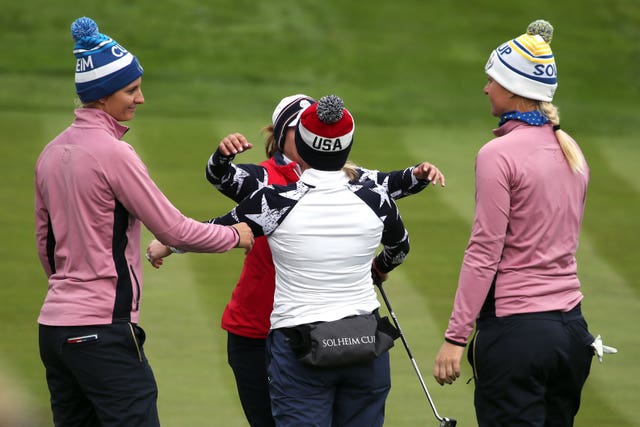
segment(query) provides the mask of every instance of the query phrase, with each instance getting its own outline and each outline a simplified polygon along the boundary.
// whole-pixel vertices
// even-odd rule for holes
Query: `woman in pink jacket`
[[[229,227],[202,223],[186,217],[171,204],[151,179],[144,164],[130,145],[121,140],[128,128],[119,123],[133,119],[137,105],[144,103],[141,85],[143,71],[136,57],[108,36],[100,34],[94,20],[85,17],[75,20],[71,27],[76,59],[76,90],[82,104],[76,111],[73,123],[45,147],[37,161],[35,171],[35,217],[38,254],[48,279],[48,290],[39,316],[40,352],[46,372],[55,426],[158,426],[156,382],[143,350],[145,333],[138,324],[142,291],[142,272],[140,256],[140,234],[142,223],[162,242],[183,249],[196,252],[225,252],[235,247],[252,248],[253,236],[246,224]]]
[[[553,28],[547,21],[536,21],[529,26],[527,33],[502,44],[492,52],[485,68],[488,80],[483,92],[489,97],[492,115],[501,119],[494,133],[496,137],[481,148],[476,159],[476,206],[472,233],[463,260],[452,314],[445,335],[445,340],[434,364],[434,376],[440,384],[451,384],[460,374],[460,360],[467,343],[475,382],[475,408],[479,426],[571,426],[579,407],[582,387],[589,374],[593,353],[594,337],[589,333],[580,305],[582,298],[575,257],[585,205],[589,175],[588,166],[576,142],[561,129],[557,108],[551,103],[557,84],[555,59],[550,47]],[[472,343],[467,342],[475,325],[476,330]]]

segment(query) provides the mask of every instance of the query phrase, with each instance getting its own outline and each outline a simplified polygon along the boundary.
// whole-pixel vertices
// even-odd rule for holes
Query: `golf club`
[[[437,420],[440,422],[439,427],[455,427],[458,422],[454,419],[445,417],[441,417],[438,413],[430,394],[424,381],[418,366],[411,352],[404,334],[399,324],[396,316],[391,306],[387,296],[383,288],[381,279],[374,282],[378,288],[390,315],[399,333],[401,339],[415,371],[418,377],[424,392],[427,398],[433,412]]]

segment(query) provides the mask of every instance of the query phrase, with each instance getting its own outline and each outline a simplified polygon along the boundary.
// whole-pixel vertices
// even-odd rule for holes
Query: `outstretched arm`
[[[145,256],[154,268],[159,268],[163,263],[163,259],[173,253],[172,247],[163,244],[160,240],[154,239],[149,244],[147,247]],[[236,247],[245,249],[245,254],[249,252],[253,246],[254,242],[254,237],[251,229],[245,222],[230,225],[235,229],[239,237],[238,243]]]
[[[437,167],[427,162],[423,162],[415,166],[399,170],[388,172],[383,172],[361,168],[358,169],[360,175],[358,180],[361,182],[371,180],[383,186],[392,198],[396,200],[409,195],[416,194],[426,188],[431,181],[435,185],[439,182],[441,186],[445,187],[445,180],[444,176]]]
[[[205,173],[207,180],[223,194],[238,203],[255,191],[263,186],[267,185],[267,174],[265,168],[259,165],[247,164],[234,164],[233,161],[235,155],[246,151],[252,149],[253,145],[247,141],[243,134],[236,133],[228,135],[220,141],[217,149],[210,157],[207,163]]]

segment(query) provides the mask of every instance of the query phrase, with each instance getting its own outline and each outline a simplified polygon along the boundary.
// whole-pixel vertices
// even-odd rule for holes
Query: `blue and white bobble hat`
[[[550,43],[553,35],[553,27],[549,22],[542,20],[537,20],[529,24],[526,33],[502,44],[492,52],[488,61],[485,66],[485,71],[492,79],[511,92],[520,96],[534,100],[551,102],[557,87],[557,71],[553,53],[550,47]]]
[[[99,33],[97,24],[91,18],[82,17],[75,20],[71,26],[71,33],[75,43],[73,52],[76,58],[76,68],[75,79],[76,91],[80,99],[84,103],[92,102],[109,95],[124,87],[138,78],[143,74],[143,70],[136,57],[129,52],[111,38],[103,34]]]

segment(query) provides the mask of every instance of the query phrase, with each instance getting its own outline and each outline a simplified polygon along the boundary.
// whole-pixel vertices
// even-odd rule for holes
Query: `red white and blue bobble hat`
[[[273,133],[278,149],[282,152],[284,149],[284,144],[286,137],[286,130],[297,125],[299,116],[302,110],[308,107],[316,101],[313,98],[303,94],[297,94],[283,98],[275,108],[272,115]]]
[[[485,66],[485,73],[503,87],[513,93],[529,99],[551,102],[557,87],[557,70],[554,57],[550,44],[553,34],[553,27],[549,22],[542,20],[536,20],[529,25],[526,33],[519,36],[502,44],[492,52],[488,61]]]
[[[355,125],[352,115],[344,106],[343,100],[335,95],[327,95],[301,112],[296,130],[295,141],[299,156],[312,168],[327,171],[340,170],[345,164],[352,146]]]
[[[136,57],[129,52],[111,38],[103,34],[99,33],[97,24],[91,18],[82,17],[75,20],[71,26],[71,33],[75,43],[73,52],[76,58],[75,78],[76,92],[83,103],[91,102],[112,94],[137,79],[144,73]]]

